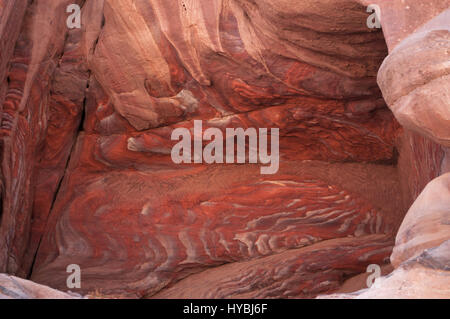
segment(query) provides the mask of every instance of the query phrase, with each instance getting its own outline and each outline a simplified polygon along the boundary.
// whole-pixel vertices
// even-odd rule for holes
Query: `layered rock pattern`
[[[406,210],[428,182],[446,170],[446,134],[446,107],[437,107],[423,133],[417,122],[402,116],[408,85],[416,86],[429,77],[409,70],[411,64],[439,50],[434,60],[427,61],[430,73],[443,78],[427,86],[428,93],[446,85],[444,72],[446,36],[438,22],[418,36],[427,41],[428,51],[421,52],[415,39],[403,45],[420,51],[410,57],[401,45],[393,52],[394,36],[386,32],[391,54],[383,65],[378,80],[389,105],[406,130],[401,128],[387,107],[377,84],[377,71],[388,53],[381,30],[367,29],[364,1],[341,0],[337,1],[240,0],[148,1],[108,0],[64,1],[36,0],[29,4],[17,42],[12,27],[10,37],[0,45],[15,51],[1,56],[7,84],[2,91],[2,156],[3,206],[0,233],[0,270],[17,274],[66,291],[67,265],[78,264],[82,270],[82,290],[84,294],[98,290],[128,297],[162,297],[173,298],[312,297],[337,290],[347,278],[365,271],[367,264],[387,264],[396,232]],[[232,165],[174,164],[170,157],[172,130],[182,127],[192,129],[196,120],[203,120],[203,131],[209,128],[280,128],[280,170],[273,176],[261,175],[257,164]],[[67,4],[76,3],[82,7],[82,28],[70,30],[65,26]],[[17,7],[0,6],[0,16],[20,15],[27,4],[16,0]],[[429,101],[423,93],[423,103],[445,101],[446,95]]]
[[[282,253],[254,260],[234,263],[204,271],[202,273],[190,276],[158,294],[153,298],[285,298],[310,298],[322,293],[335,290],[341,286],[343,280],[359,272],[364,272],[368,263],[377,263],[391,250],[390,241],[386,236],[379,235],[354,238],[345,238],[326,241],[303,248],[291,249]]]
[[[9,63],[8,85],[2,108],[1,130],[2,142],[3,210],[0,232],[0,265],[1,270],[24,275],[28,272],[26,263],[25,250],[29,243],[33,208],[35,204],[35,189],[38,170],[36,166],[51,168],[53,175],[46,182],[50,190],[40,189],[50,198],[50,202],[46,203],[48,214],[53,196],[51,189],[55,190],[58,182],[64,172],[65,162],[70,152],[78,124],[73,123],[80,120],[82,105],[74,105],[81,97],[76,97],[77,91],[72,91],[79,83],[73,82],[64,87],[69,94],[58,98],[56,93],[52,99],[51,92],[54,81],[58,81],[59,76],[54,75],[64,73],[64,62],[61,56],[64,49],[64,43],[67,31],[65,27],[65,17],[60,15],[54,16],[54,11],[65,10],[65,6],[68,2],[37,1],[30,5],[22,25],[22,31],[17,41],[14,54]],[[64,133],[58,132],[58,138],[54,138],[57,127],[68,130]],[[42,157],[47,157],[48,163],[42,164]],[[59,90],[56,82],[54,90]],[[17,1],[18,7],[23,1]]]
[[[396,184],[394,177],[389,183],[387,175],[395,173],[390,168],[341,165],[330,168],[323,164],[314,166],[292,162],[289,166],[285,163],[276,177],[261,177],[257,166],[238,165],[227,168],[217,166],[142,172],[138,173],[128,170],[100,174],[76,167],[62,186],[61,194],[54,206],[55,213],[50,229],[55,229],[43,240],[32,279],[61,289],[67,263],[81,263],[85,285],[99,285],[98,273],[101,268],[105,279],[101,284],[104,293],[139,293],[150,295],[176,280],[209,267],[231,262],[253,259],[335,238],[365,236],[371,234],[390,234],[395,224],[390,215],[394,210],[385,211],[369,203],[394,191]],[[340,184],[346,176],[338,177],[344,170],[355,179],[366,180],[377,174],[386,177],[383,192],[367,189],[372,195],[363,197],[332,184],[332,180]],[[351,245],[348,252],[356,255],[373,250],[381,261],[388,256],[393,242],[386,236],[383,244],[365,248]],[[95,229],[86,227],[94,221]],[[356,191],[357,185],[347,185]],[[366,259],[360,267],[369,263]]]

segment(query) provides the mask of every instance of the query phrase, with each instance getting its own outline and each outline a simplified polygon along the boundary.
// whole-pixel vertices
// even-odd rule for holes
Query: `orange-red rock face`
[[[397,171],[397,142],[402,130],[385,104],[376,82],[377,71],[388,52],[381,31],[366,28],[367,9],[357,1],[265,1],[232,0],[158,1],[97,0],[77,1],[82,7],[82,29],[68,30],[66,6],[75,1],[35,1],[29,5],[17,40],[10,38],[8,46],[15,42],[15,52],[8,58],[8,79],[2,100],[2,155],[3,207],[0,234],[0,271],[31,276],[32,280],[66,291],[67,265],[76,264],[82,266],[82,293],[96,291],[136,297],[309,297],[336,290],[346,278],[363,272],[369,263],[385,263],[392,249],[394,235],[411,200],[399,191],[416,186],[419,193],[428,180],[417,172],[417,183],[400,183],[408,169]],[[203,128],[280,128],[280,169],[275,175],[261,175],[258,164],[175,165],[170,157],[173,129],[181,127],[192,129],[194,120],[203,120]],[[444,157],[441,147],[430,155],[428,142],[408,144],[409,130],[402,137],[400,161],[407,162],[409,157],[430,170],[430,178],[436,177],[437,160]],[[192,292],[192,285],[202,285],[202,280],[213,282]],[[240,285],[242,274],[247,274],[245,284]]]
[[[75,63],[70,67],[62,55],[65,48],[69,56],[71,37],[64,38],[67,30],[53,26],[65,24],[65,17],[53,14],[52,10],[66,9],[63,2],[40,1],[28,6],[27,13],[23,21],[22,30],[17,40],[13,56],[9,62],[6,91],[2,106],[1,134],[2,140],[3,211],[0,232],[0,270],[25,275],[30,265],[25,265],[25,251],[30,242],[35,246],[35,239],[30,236],[32,219],[47,218],[56,187],[63,174],[81,117],[83,95],[86,84],[79,83],[78,74],[79,70]],[[59,83],[65,73],[76,75],[65,84]],[[35,208],[44,201],[43,212]],[[16,1],[18,7],[24,1]],[[47,30],[41,33],[36,30]]]
[[[394,208],[387,211],[369,204],[387,193],[395,192],[396,179],[387,177],[394,170],[375,166],[370,168],[359,165],[341,165],[334,167],[306,165],[295,162],[283,165],[277,177],[261,177],[258,167],[235,166],[224,169],[219,166],[184,169],[165,169],[158,172],[122,170],[100,174],[80,167],[74,169],[61,191],[64,196],[59,197],[54,207],[55,214],[50,227],[53,231],[43,238],[32,279],[62,289],[57,273],[63,274],[67,264],[79,262],[82,266],[85,285],[99,285],[99,268],[105,279],[100,284],[105,292],[150,295],[163,287],[192,273],[197,273],[205,268],[231,262],[257,259],[266,256],[336,238],[356,237],[360,240],[371,234],[391,234],[393,221],[390,216],[395,213]],[[384,190],[365,189],[374,197],[361,198],[358,193],[348,191],[338,185],[348,178],[368,180],[378,174],[384,177]],[[363,248],[356,245],[349,246],[349,254],[375,254],[380,262],[389,255],[392,243],[386,235],[380,244]],[[369,260],[363,259],[358,269],[340,269],[336,274],[354,273]],[[324,269],[332,269],[334,264],[322,259]],[[326,276],[318,279],[315,285],[327,281]],[[62,255],[57,253],[61,248],[66,252]]]

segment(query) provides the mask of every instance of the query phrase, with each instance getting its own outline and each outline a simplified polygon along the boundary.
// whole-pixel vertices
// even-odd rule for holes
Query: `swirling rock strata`
[[[379,202],[399,187],[393,170],[383,166],[333,165],[301,161],[309,160],[395,163],[394,142],[398,132],[398,125],[386,108],[376,85],[376,70],[386,52],[381,33],[365,28],[365,7],[350,1],[339,3],[348,10],[345,14],[326,1],[318,7],[299,2],[295,8],[299,19],[280,20],[278,15],[286,15],[293,9],[286,4],[275,6],[269,1],[258,3],[239,1],[196,1],[174,4],[158,1],[140,2],[133,6],[127,1],[86,1],[83,6],[84,23],[80,34],[71,31],[62,54],[61,75],[54,78],[57,89],[50,97],[65,105],[77,107],[84,96],[85,113],[83,127],[72,153],[48,221],[48,194],[35,201],[34,244],[42,237],[32,272],[33,280],[64,289],[67,265],[74,263],[83,267],[83,293],[101,289],[106,293],[121,293],[131,296],[150,296],[190,274],[227,263],[256,259],[330,239],[371,234],[391,234],[398,226],[403,210],[401,199],[381,208]],[[257,174],[257,166],[174,166],[169,154],[174,142],[170,140],[172,129],[179,127],[192,128],[194,119],[203,119],[205,128],[250,127],[280,127],[280,151],[284,162],[276,178],[268,181]],[[45,159],[38,171],[44,182],[50,170],[64,162],[63,152],[58,162]],[[70,79],[80,84],[81,92],[67,102],[68,93],[61,84]],[[71,131],[78,121],[79,112],[74,111],[63,138],[70,145]],[[387,238],[382,254],[375,254],[380,262],[387,256],[390,245]],[[85,94],[86,70],[91,74]],[[315,24],[306,17],[313,13],[317,16]],[[317,276],[318,283],[328,281],[327,276]],[[56,188],[60,175],[49,182]],[[377,187],[360,186],[375,181]],[[335,18],[330,25],[329,15]]]
[[[445,63],[446,34],[439,23],[430,25],[419,37],[426,40],[428,50],[423,57],[415,39],[400,43],[397,38],[408,36],[387,15],[385,33],[391,54],[378,76],[385,98],[405,129],[400,128],[377,87],[377,71],[388,52],[381,32],[366,27],[367,12],[361,1],[345,0],[334,1],[242,0],[144,1],[108,0],[58,1],[34,0],[28,7],[14,53],[8,53],[20,28],[16,25],[4,45],[1,70],[10,77],[2,91],[2,216],[0,232],[0,270],[29,276],[35,281],[65,290],[68,264],[78,264],[82,267],[83,293],[95,291],[132,297],[174,296],[249,297],[310,297],[338,289],[345,279],[364,271],[368,263],[383,263],[389,255],[404,212],[429,181],[442,173],[446,166],[446,109],[438,105],[429,113],[408,101],[395,104],[409,93],[408,89],[429,79],[428,73],[446,78],[440,69]],[[258,165],[175,165],[170,157],[172,130],[181,127],[192,129],[194,120],[203,120],[203,128],[280,128],[281,170],[274,176],[260,176]],[[82,29],[67,30],[65,5],[73,2],[82,6]],[[404,118],[402,111],[404,105],[432,118],[424,127],[417,125],[419,116]],[[216,277],[215,286],[191,292],[188,286],[200,283],[202,278]],[[425,76],[412,70],[411,61],[424,61]],[[18,14],[25,9],[0,6],[0,13]],[[446,83],[431,83],[428,91],[435,95]],[[430,103],[446,102],[444,94]],[[411,48],[419,54],[408,55],[404,48]],[[427,56],[437,50],[439,54],[427,61]],[[400,153],[397,171],[397,146]],[[429,11],[424,19],[434,17]]]
[[[392,213],[396,209],[370,205],[372,201],[392,192],[397,185],[393,177],[389,183],[390,168],[376,167],[352,166],[327,167],[325,163],[315,165],[292,162],[283,165],[277,177],[261,177],[257,166],[243,165],[231,166],[226,169],[219,166],[187,168],[183,170],[165,169],[161,172],[125,170],[101,174],[87,170],[85,165],[75,168],[63,185],[54,209],[55,214],[41,246],[32,279],[62,289],[65,282],[67,264],[78,263],[83,269],[83,292],[90,292],[100,285],[106,295],[121,293],[142,296],[150,296],[177,280],[210,267],[232,262],[255,259],[335,238],[359,237],[371,234],[390,234],[395,226]],[[383,175],[384,188],[367,188],[364,198],[357,184],[343,182],[350,175],[356,180]],[[377,255],[380,261],[389,255],[391,242],[386,238],[384,246],[372,249],[387,248]],[[358,195],[341,187],[341,183],[355,191]],[[325,275],[317,281],[328,279]],[[103,278],[99,278],[99,268]],[[75,157],[74,162],[81,163]]]
[[[22,28],[13,56],[9,62],[7,90],[3,101],[1,119],[3,196],[2,222],[0,226],[0,270],[23,275],[28,274],[30,265],[24,252],[32,239],[34,245],[35,239],[30,237],[35,202],[44,199],[39,197],[44,193],[47,198],[45,214],[48,214],[58,182],[64,173],[65,164],[70,153],[80,118],[83,97],[77,96],[79,82],[71,81],[65,85],[65,97],[57,96],[61,87],[58,83],[63,73],[77,73],[76,67],[69,71],[66,60],[61,57],[64,50],[67,31],[65,27],[65,16],[53,14],[64,9],[69,2],[36,1],[29,5],[23,23],[17,22]],[[50,190],[39,190],[35,196],[36,177],[39,173],[45,175],[46,185]],[[50,168],[51,174],[40,171],[37,166]],[[17,11],[24,1],[17,1]],[[51,94],[52,89],[57,91],[52,99]],[[69,44],[73,37],[67,36]],[[42,180],[36,183],[42,186]],[[32,257],[35,252],[29,252]],[[68,44],[67,51],[71,49]]]
[[[310,298],[322,293],[335,290],[341,286],[344,279],[364,271],[368,264],[380,261],[391,248],[389,239],[381,234],[356,238],[345,238],[326,241],[303,248],[289,250],[282,253],[250,261],[239,262],[217,267],[189,277],[155,295],[154,298],[172,298],[176,299],[197,298],[296,298]]]

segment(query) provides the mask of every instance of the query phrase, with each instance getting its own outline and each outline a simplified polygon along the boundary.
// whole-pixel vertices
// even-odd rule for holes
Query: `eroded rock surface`
[[[438,246],[445,241],[450,240],[450,172],[437,178],[430,182],[414,203],[408,212],[397,234],[396,243],[391,259],[392,263],[397,266],[406,261],[422,253],[425,249],[429,249]],[[447,256],[450,258],[450,249]]]
[[[0,17],[24,16],[22,24],[0,24],[2,58],[0,68],[2,115],[2,208],[0,231],[0,269],[66,291],[67,265],[76,264],[82,268],[82,294],[98,291],[130,297],[215,297],[309,297],[336,291],[346,279],[364,272],[368,264],[387,264],[397,230],[407,209],[430,180],[444,173],[447,166],[447,100],[446,50],[448,29],[445,11],[421,31],[400,43],[395,37],[408,37],[389,15],[385,22],[387,46],[381,30],[367,28],[366,1],[216,0],[168,1],[88,0],[84,1],[16,0],[0,6]],[[260,175],[260,165],[238,165],[174,164],[169,154],[174,144],[170,135],[175,128],[193,128],[195,120],[203,120],[203,131],[209,128],[280,128],[280,169],[274,176]],[[82,29],[66,28],[66,6],[75,2],[82,7]],[[415,87],[427,83],[419,104],[401,101]],[[439,3],[424,15],[426,22],[444,10]],[[403,104],[416,112],[418,116],[403,117]],[[400,11],[402,6],[381,2],[382,8]],[[412,67],[417,61],[424,62],[424,73]],[[378,78],[383,95],[377,85],[377,71],[390,50]],[[423,51],[415,37],[428,41]],[[436,105],[431,113],[425,106]],[[438,81],[428,81],[431,73]],[[429,121],[421,122],[424,113]]]
[[[362,290],[349,294],[336,294],[318,297],[320,298],[339,299],[384,299],[388,298],[403,299],[448,299],[450,294],[450,278],[448,274],[450,270],[450,241],[447,241],[442,244],[429,250],[425,250],[422,254],[403,263],[390,274],[388,276],[377,278],[371,288]]]
[[[81,296],[74,294],[64,293],[54,289],[25,280],[24,279],[4,274],[0,274],[0,299],[80,299]]]
[[[439,13],[431,9],[426,15],[436,16],[422,26],[418,25],[413,15],[422,16],[417,20],[422,21],[423,16],[417,12],[410,14],[409,19],[416,29],[411,28],[403,21],[386,33],[388,38],[395,34],[402,37],[390,43],[390,54],[384,61],[379,73],[378,80],[386,100],[399,121],[407,129],[400,146],[400,174],[403,178],[403,184],[406,196],[415,200],[405,217],[396,236],[396,243],[390,259],[396,269],[390,275],[377,279],[370,289],[361,290],[352,294],[338,294],[326,296],[322,298],[449,298],[450,294],[449,270],[450,264],[450,222],[449,184],[450,180],[448,151],[448,135],[450,131],[449,112],[450,107],[448,70],[449,52],[446,48],[449,44],[450,10]],[[394,1],[391,5],[408,5],[415,2],[400,4]],[[396,24],[388,20],[383,23],[387,25]],[[425,182],[432,180],[421,191]],[[403,23],[403,32],[399,32]],[[404,32],[410,29],[410,35]],[[447,8],[450,3],[446,2]]]

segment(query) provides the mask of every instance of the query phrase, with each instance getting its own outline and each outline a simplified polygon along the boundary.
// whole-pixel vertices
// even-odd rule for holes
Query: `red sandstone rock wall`
[[[4,23],[3,16],[20,21],[27,3],[16,0],[13,7],[0,5],[1,62],[0,71],[2,110],[2,218],[0,228],[0,271],[30,276],[32,280],[65,290],[68,264],[79,264],[83,271],[83,293],[96,291],[140,297],[310,297],[338,289],[345,279],[365,271],[367,264],[388,262],[397,230],[407,208],[430,180],[442,173],[445,149],[399,125],[386,105],[377,83],[377,72],[388,52],[382,31],[366,28],[367,8],[357,1],[220,0],[172,1],[137,1],[113,0],[61,1],[39,0],[29,4],[22,23]],[[170,158],[172,130],[178,127],[192,128],[194,119],[203,119],[204,128],[280,128],[280,171],[274,176],[259,175],[259,165],[175,165]],[[82,5],[82,29],[67,29],[65,7],[71,3]],[[397,26],[383,30],[390,50],[396,42]],[[391,104],[388,86],[382,84],[386,100]]]

